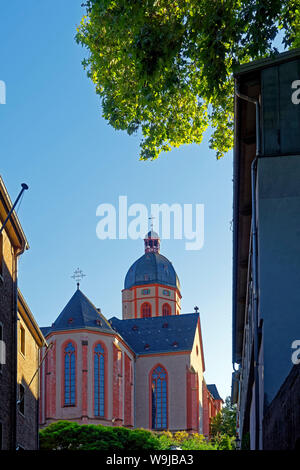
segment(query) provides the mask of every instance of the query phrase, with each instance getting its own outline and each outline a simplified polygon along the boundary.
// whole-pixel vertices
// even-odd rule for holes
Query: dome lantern
[[[160,239],[158,234],[152,230],[150,230],[145,236],[144,240],[145,248],[145,253],[159,253],[160,251]]]

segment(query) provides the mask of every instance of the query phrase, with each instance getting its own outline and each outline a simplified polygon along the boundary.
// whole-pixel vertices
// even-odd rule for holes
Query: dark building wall
[[[292,351],[291,347],[294,340],[298,339],[300,296],[299,284],[300,272],[300,184],[300,156],[284,156],[282,157],[268,157],[260,159],[258,163],[258,231],[259,253],[258,259],[259,269],[259,316],[263,321],[264,375],[264,396],[266,405],[270,404],[293,366],[291,358]]]
[[[18,409],[17,414],[17,431],[16,435],[17,443],[17,447],[19,446],[25,450],[33,450],[37,449],[38,445],[37,435],[38,431],[38,400],[33,394],[31,390],[27,388],[27,385],[25,381],[22,382],[25,388],[24,411],[23,415]]]
[[[295,449],[299,450],[300,446],[300,365],[294,365],[290,373],[272,402],[266,410],[263,423],[263,436],[264,450],[291,450]]]
[[[15,375],[14,371],[15,349],[13,321],[14,301],[14,288],[13,275],[15,259],[9,239],[4,231],[3,233],[2,248],[2,257],[0,256],[1,269],[2,273],[0,279],[0,321],[2,325],[3,339],[6,349],[6,362],[1,366],[0,377],[0,421],[2,425],[2,449],[10,449],[12,445],[12,408],[14,400]]]

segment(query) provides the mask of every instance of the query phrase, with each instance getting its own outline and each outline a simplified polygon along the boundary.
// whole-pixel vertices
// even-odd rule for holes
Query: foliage
[[[212,444],[215,446],[216,450],[235,450],[236,446],[236,440],[235,436],[230,436],[226,434],[219,433],[211,439]]]
[[[298,0],[171,0],[86,0],[86,13],[77,30],[76,41],[88,49],[90,55],[82,62],[102,101],[103,116],[116,129],[126,130],[129,135],[140,130],[142,137],[140,159],[154,159],[162,152],[183,144],[200,143],[204,133],[210,124],[213,130],[210,140],[210,147],[216,150],[218,159],[233,145],[233,73],[238,63],[243,63],[278,52],[273,45],[273,40],[280,29],[284,30],[283,43],[285,47],[300,47],[300,10]]]
[[[242,438],[241,446],[241,450],[250,450],[251,446],[250,448],[250,433],[248,432],[244,434]]]
[[[158,432],[154,432],[143,429],[129,429],[122,427],[116,427],[88,424],[90,425],[80,425],[74,422],[64,421],[56,421],[40,431],[40,450],[81,450],[120,451],[132,451],[167,450],[172,446],[180,447],[183,450],[215,450],[232,449],[230,442],[223,436],[219,436],[215,442],[207,442],[203,435],[195,433],[190,434],[185,431],[180,431],[173,433],[169,431]]]
[[[114,427],[98,425],[80,425],[73,422],[63,421],[59,421],[50,425],[40,431],[40,450],[95,450],[108,451],[113,449],[119,451],[130,451],[153,450],[161,448],[158,438],[152,432],[142,429],[136,429],[132,430],[121,427]]]
[[[235,439],[236,433],[236,405],[231,405],[231,398],[227,397],[225,400],[225,404],[220,412],[216,416],[211,419],[210,430],[211,435],[215,438],[221,435],[226,435],[230,437],[234,437]]]
[[[217,446],[211,443],[206,441],[203,435],[195,433],[190,434],[185,431],[179,431],[173,434],[169,431],[164,431],[158,435],[161,450],[168,450],[172,446],[179,447],[183,450],[216,450]]]

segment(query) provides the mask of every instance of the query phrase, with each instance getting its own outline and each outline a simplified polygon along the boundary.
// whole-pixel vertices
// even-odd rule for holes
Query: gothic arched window
[[[165,303],[164,305],[163,303],[162,314],[163,316],[167,316],[171,315],[171,308],[169,304]]]
[[[158,365],[152,370],[150,379],[151,381],[151,404],[152,416],[151,415],[152,424],[151,422],[152,429],[166,429],[168,420],[167,413],[168,394],[167,385],[167,372],[162,366]]]
[[[146,318],[151,317],[151,304],[147,302],[146,302],[142,304],[141,309],[141,316],[142,318]]]
[[[105,352],[103,347],[99,342],[94,349],[94,416],[105,416]]]
[[[76,397],[76,355],[75,346],[72,342],[68,342],[64,349],[64,405],[68,406],[74,406]]]

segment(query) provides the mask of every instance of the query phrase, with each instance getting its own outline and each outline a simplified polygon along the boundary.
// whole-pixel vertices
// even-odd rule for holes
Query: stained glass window
[[[147,302],[146,302],[142,304],[141,309],[141,317],[144,318],[151,317],[151,305]]]
[[[169,304],[165,303],[164,305],[163,303],[163,313],[162,311],[163,316],[166,316],[171,315],[171,308]]]
[[[103,348],[101,344],[97,344],[94,350],[94,416],[104,416],[104,412],[105,388],[105,353]]]
[[[72,342],[69,342],[64,350],[64,368],[65,366],[64,373],[64,405],[75,405],[76,381],[76,366],[75,347]]]
[[[152,429],[167,429],[167,374],[165,369],[161,366],[157,366],[153,371],[151,376],[152,406]]]

